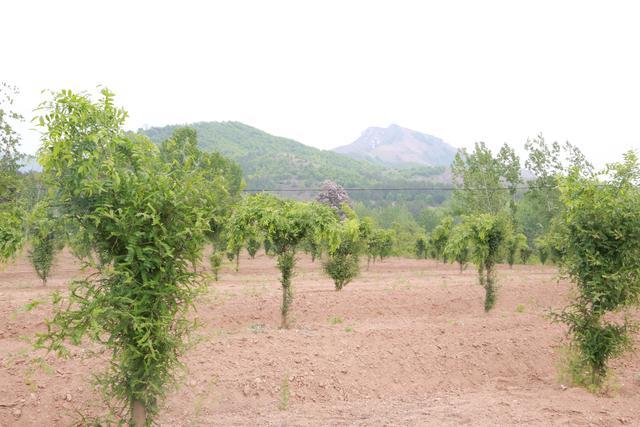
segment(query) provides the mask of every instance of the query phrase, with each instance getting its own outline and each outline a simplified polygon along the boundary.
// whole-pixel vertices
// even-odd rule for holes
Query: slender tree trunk
[[[486,276],[484,280],[485,294],[485,302],[484,307],[486,313],[491,310],[495,304],[496,297],[495,286],[495,271],[493,265],[486,265],[485,272]]]
[[[281,272],[281,283],[283,291],[283,297],[281,311],[282,319],[281,328],[286,329],[290,328],[289,317],[289,310],[293,300],[293,290],[291,281],[293,269],[295,265],[295,255],[293,251],[289,250],[285,250],[278,256],[278,267]]]
[[[141,401],[137,400],[132,401],[131,409],[132,425],[135,427],[145,427],[147,422],[147,413],[146,409],[144,405]]]

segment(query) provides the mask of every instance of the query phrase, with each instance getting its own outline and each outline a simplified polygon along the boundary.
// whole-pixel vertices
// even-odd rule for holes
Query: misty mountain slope
[[[444,166],[450,165],[456,153],[457,149],[446,143],[439,138],[393,124],[386,128],[372,127],[365,130],[358,139],[351,144],[335,148],[335,152],[347,155],[356,159],[367,160],[389,166],[401,167],[407,165]]]
[[[249,188],[317,188],[325,179],[331,179],[346,187],[407,186],[442,181],[441,176],[445,171],[443,167],[433,167],[423,166],[406,169],[397,169],[388,167],[365,160],[359,160],[331,151],[320,150],[286,138],[274,136],[253,127],[237,122],[200,122],[187,125],[197,130],[199,147],[208,151],[215,150],[239,163],[243,170]],[[147,135],[156,143],[169,138],[174,129],[181,126],[174,125],[170,126],[151,128],[140,132]]]

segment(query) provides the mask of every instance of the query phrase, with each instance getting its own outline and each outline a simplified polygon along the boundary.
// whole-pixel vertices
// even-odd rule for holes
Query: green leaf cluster
[[[336,291],[339,291],[356,277],[360,273],[359,260],[360,254],[365,251],[366,245],[371,229],[368,222],[361,222],[352,210],[346,206],[342,209],[346,213],[346,217],[342,222],[338,228],[337,235],[339,243],[333,248],[329,249],[327,259],[323,264],[323,268],[326,274],[332,278],[334,282]]]
[[[304,241],[309,240],[324,242],[331,251],[338,243],[337,229],[339,220],[334,210],[327,206],[316,202],[305,203],[292,200],[285,200],[263,193],[247,197],[236,208],[229,221],[228,230],[228,249],[236,248],[252,237],[258,235],[264,236],[265,240],[270,242],[270,250],[274,252],[277,257],[277,264],[281,274],[281,283],[283,290],[283,298],[281,311],[283,328],[289,328],[289,309],[293,300],[292,277],[296,262],[295,254]]]
[[[212,166],[201,166],[206,158],[193,149],[190,132],[177,133],[161,150],[145,137],[124,132],[123,125],[128,113],[114,105],[114,95],[104,88],[96,102],[87,94],[65,90],[51,94],[51,99],[42,104],[39,124],[44,129],[39,159],[61,220],[73,225],[73,240],[97,273],[73,283],[68,298],[56,298],[53,318],[47,324],[48,331],[38,339],[39,345],[64,354],[67,338],[76,344],[85,335],[101,343],[112,352],[109,369],[101,378],[109,397],[122,405],[123,415],[136,425],[150,424],[165,393],[165,385],[172,381],[193,322],[187,315],[202,287],[199,276],[189,268],[199,258],[217,211],[218,192],[228,183],[213,183]]]
[[[569,326],[573,346],[578,350],[584,365],[589,371],[594,385],[599,385],[606,376],[608,361],[630,347],[630,332],[637,326],[625,316],[619,317],[608,315],[638,304],[640,297],[640,167],[636,153],[628,152],[623,162],[610,165],[604,170],[596,174],[585,174],[583,169],[574,167],[568,175],[560,180],[560,197],[564,207],[553,236],[553,245],[557,248],[563,270],[576,283],[577,295],[571,305],[557,316]]]
[[[485,300],[484,305],[485,311],[491,310],[495,303],[497,295],[496,282],[497,280],[495,268],[496,264],[502,259],[505,243],[509,238],[511,231],[511,223],[507,215],[503,214],[495,215],[487,213],[483,214],[465,217],[464,221],[471,248],[471,258],[476,265],[478,270],[479,280],[480,285],[485,289]]]
[[[468,229],[465,224],[457,224],[452,227],[446,242],[443,252],[443,257],[450,262],[457,262],[460,270],[462,273],[470,259],[471,251],[469,234]]]

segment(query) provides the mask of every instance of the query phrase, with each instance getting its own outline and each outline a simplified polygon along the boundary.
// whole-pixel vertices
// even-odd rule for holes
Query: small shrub
[[[623,163],[610,165],[602,172],[585,176],[575,167],[568,176],[560,180],[561,199],[564,206],[560,217],[554,225],[555,234],[547,238],[548,243],[560,257],[560,266],[576,285],[577,293],[572,303],[561,312],[555,315],[556,319],[568,325],[572,349],[578,356],[578,366],[587,368],[591,384],[599,388],[607,377],[609,360],[631,348],[631,333],[637,329],[637,324],[624,315],[621,319],[609,315],[637,305],[640,298],[640,196],[640,165],[634,152],[628,152]]]
[[[359,261],[357,255],[351,254],[333,254],[328,260],[324,262],[323,266],[325,273],[333,279],[336,291],[340,291],[359,274]]]
[[[509,222],[503,215],[482,214],[475,216],[466,218],[465,221],[468,228],[468,235],[471,242],[472,250],[472,256],[477,266],[480,284],[485,288],[485,298],[484,307],[485,311],[491,310],[495,304],[496,296],[496,276],[495,265],[500,260],[504,245],[509,233]]]
[[[529,246],[526,246],[520,249],[520,257],[522,264],[527,264],[527,263],[531,256],[533,251],[532,250]]]
[[[221,268],[223,261],[223,255],[221,252],[217,251],[213,251],[210,256],[210,260],[211,268],[212,271],[214,276],[214,280],[217,281],[219,280],[219,272]]]
[[[614,388],[613,378],[609,372],[606,377],[597,379],[593,375],[589,362],[585,360],[580,351],[569,345],[560,349],[561,355],[558,365],[558,380],[563,383],[584,388],[593,393],[601,393],[605,394],[609,391]]]
[[[57,252],[61,250],[63,246],[59,228],[50,214],[47,204],[41,201],[34,209],[28,220],[28,233],[30,244],[28,255],[36,273],[45,286]]]
[[[418,237],[416,241],[415,248],[415,252],[416,256],[418,259],[422,259],[426,258],[427,252],[427,242],[425,238],[423,237]]]
[[[250,238],[247,243],[247,251],[249,254],[251,259],[254,259],[256,254],[259,249],[261,245],[261,244],[258,240],[254,238]]]
[[[505,243],[507,254],[507,262],[510,268],[513,268],[513,264],[515,263],[517,254],[527,247],[527,239],[525,235],[521,233],[510,234]]]
[[[470,250],[468,231],[464,224],[458,224],[451,229],[442,254],[443,258],[448,260],[451,262],[458,262],[460,274],[463,272],[469,260],[471,251]]]
[[[359,253],[363,248],[362,229],[361,224],[355,216],[355,213],[346,206],[343,209],[348,219],[340,225],[337,236],[338,236],[339,242],[336,247],[329,250],[329,255],[323,266],[325,273],[333,279],[336,291],[340,291],[345,286],[353,280],[360,273],[359,262]]]

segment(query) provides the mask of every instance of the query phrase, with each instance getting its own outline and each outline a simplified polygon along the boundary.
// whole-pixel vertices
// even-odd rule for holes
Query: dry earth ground
[[[615,389],[610,396],[597,396],[579,388],[565,387],[558,378],[557,367],[565,327],[549,322],[547,310],[565,305],[570,286],[557,278],[554,267],[516,266],[512,271],[502,265],[499,270],[500,289],[496,307],[489,315],[483,312],[483,292],[471,267],[460,275],[455,266],[428,261],[396,258],[374,265],[341,292],[334,292],[332,284],[306,256],[301,256],[295,283],[294,327],[289,331],[278,330],[281,292],[274,260],[261,254],[253,261],[243,256],[239,274],[224,268],[220,282],[211,282],[208,294],[199,302],[197,315],[203,324],[194,338],[194,346],[184,358],[187,370],[178,388],[171,391],[158,419],[161,426],[219,425],[511,425],[640,425],[640,351],[614,361]],[[107,354],[90,355],[91,344],[74,349],[70,360],[61,360],[31,351],[27,340],[42,329],[50,308],[44,303],[28,313],[23,307],[32,300],[43,300],[54,290],[64,290],[67,280],[82,275],[69,253],[60,257],[48,286],[44,289],[23,257],[0,273],[0,426],[60,426],[78,423],[83,417],[104,413],[106,407],[90,382],[91,376],[105,365]]]

